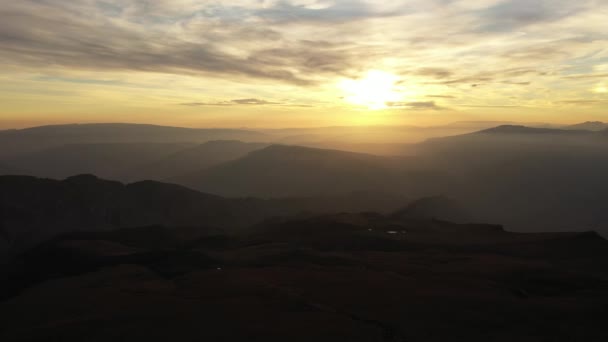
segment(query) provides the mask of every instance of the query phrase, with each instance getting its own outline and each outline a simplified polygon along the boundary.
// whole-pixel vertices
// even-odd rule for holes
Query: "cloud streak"
[[[225,106],[246,105],[251,106],[251,105],[255,106],[264,105],[281,105],[284,103],[268,101],[254,98],[247,98],[245,99],[236,99],[227,101],[207,102],[197,102],[181,103],[180,105],[193,107],[202,106]]]

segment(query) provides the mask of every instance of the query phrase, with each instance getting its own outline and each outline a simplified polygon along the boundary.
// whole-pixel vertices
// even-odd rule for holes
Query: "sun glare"
[[[602,84],[595,85],[597,86],[593,89],[593,92],[597,93],[602,94],[608,93],[608,87],[607,85],[602,83]]]
[[[389,103],[394,102],[398,102],[402,99],[402,95],[396,89],[396,84],[399,78],[395,75],[387,72],[376,70],[370,70],[363,78],[357,79],[352,79],[344,80],[339,83],[339,87],[345,94],[344,99],[349,103],[360,106],[364,106],[371,110],[378,110],[387,108]]]

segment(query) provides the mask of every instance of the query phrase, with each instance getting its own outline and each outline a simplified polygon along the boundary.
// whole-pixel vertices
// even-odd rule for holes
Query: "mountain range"
[[[264,200],[252,198],[227,198],[203,193],[177,185],[151,181],[142,181],[128,184],[100,179],[92,175],[78,175],[62,180],[42,179],[29,176],[0,176],[0,254],[14,254],[61,233],[79,231],[101,231],[155,225],[163,225],[173,227],[190,228],[194,235],[216,232],[230,233],[242,230],[254,224],[273,217],[296,215],[312,215],[316,213],[366,211],[389,212],[407,204],[409,199],[397,195],[378,193],[353,192],[339,196],[310,197]]]
[[[125,141],[139,139],[150,133],[166,129],[154,126],[135,126],[144,133],[127,138],[123,135],[129,125],[83,125],[63,126],[53,135],[49,127],[27,130],[16,135],[22,137],[40,131],[41,136],[53,136],[57,146],[47,146],[37,151],[0,158],[0,173],[15,173],[60,179],[83,173],[124,182],[154,180],[178,184],[206,193],[227,197],[255,197],[295,203],[303,210],[319,211],[320,205],[310,204],[316,201],[334,208],[353,208],[387,212],[397,208],[408,200],[436,196],[453,198],[474,217],[490,222],[502,222],[508,229],[520,231],[549,231],[596,230],[605,235],[608,231],[607,186],[603,179],[608,169],[608,141],[606,131],[591,131],[573,127],[549,128],[545,126],[531,127],[510,124],[485,129],[475,132],[433,139],[410,145],[398,156],[382,156],[363,153],[262,142],[244,142],[229,140],[198,142],[190,140],[192,136],[203,140],[211,134],[238,134],[234,131],[210,130],[187,130],[179,137],[170,137],[171,128],[159,136],[152,136],[150,141],[136,143]],[[90,139],[104,137],[106,142],[61,144],[67,140]],[[277,133],[267,132],[249,134],[251,139],[266,138]],[[403,199],[399,204],[389,205],[393,199]],[[105,132],[87,136],[86,131]],[[283,134],[292,134],[294,130],[286,130]],[[115,127],[115,142],[111,133]]]
[[[4,147],[0,152],[0,158],[5,158],[31,152],[35,152],[65,145],[83,144],[120,143],[154,143],[173,144],[186,143],[190,144],[197,143],[202,143],[213,140],[263,141],[267,139],[265,134],[248,130],[226,129],[203,129],[172,127],[138,124],[105,123],[97,124],[60,125],[35,127],[26,129],[0,131],[0,145]]]

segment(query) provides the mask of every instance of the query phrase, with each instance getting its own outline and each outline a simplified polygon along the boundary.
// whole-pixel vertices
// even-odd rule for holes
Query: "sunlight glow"
[[[396,88],[396,84],[398,80],[397,76],[387,72],[376,70],[369,70],[363,79],[350,79],[344,80],[339,83],[339,87],[344,93],[344,99],[349,103],[360,106],[364,106],[371,110],[378,110],[388,108],[388,103],[401,101],[403,96]]]
[[[604,84],[598,84],[593,90],[593,92],[603,94],[608,93],[608,86]]]

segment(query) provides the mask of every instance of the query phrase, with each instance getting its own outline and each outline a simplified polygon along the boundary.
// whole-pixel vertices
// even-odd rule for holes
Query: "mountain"
[[[218,232],[235,232],[272,217],[298,214],[307,216],[320,213],[350,211],[390,211],[408,202],[403,196],[377,193],[351,193],[336,197],[291,198],[270,200],[250,199],[230,199],[203,193],[177,185],[151,181],[144,181],[128,184],[100,179],[91,175],[78,175],[63,180],[43,179],[27,176],[0,176],[0,254],[18,251],[65,232],[101,230],[105,231],[142,226],[163,225],[178,229],[181,233],[194,236]]]
[[[510,125],[506,125],[467,134],[431,139],[419,144],[414,148],[419,156],[443,159],[444,164],[458,162],[458,164],[453,166],[487,163],[517,159],[523,156],[536,156],[541,158],[550,155],[567,153],[572,154],[574,149],[581,150],[585,155],[594,151],[605,150],[608,145],[608,140],[604,139],[600,133],[581,130],[570,130],[547,128],[539,128]]]
[[[538,129],[515,126],[502,126],[493,129],[465,135],[430,140],[417,146],[419,160],[426,168],[444,172],[450,180],[450,185],[444,188],[442,194],[455,198],[486,221],[503,222],[509,229],[521,231],[542,231],[597,230],[608,236],[608,210],[606,199],[608,195],[608,184],[603,180],[608,172],[608,141],[597,132]]]
[[[70,144],[130,143],[203,143],[207,141],[217,140],[264,141],[268,138],[265,134],[248,130],[226,129],[206,129],[171,127],[137,124],[108,124],[83,124],[44,126],[25,129],[0,131],[0,146],[4,146],[0,152],[0,158],[4,158]]]
[[[181,150],[148,163],[141,163],[126,173],[130,179],[135,180],[149,179],[150,180],[161,180],[186,174],[242,157],[251,152],[268,146],[268,144],[258,143],[246,143],[238,141],[233,141],[224,140],[220,141],[212,141]]]
[[[0,231],[15,251],[63,232],[79,230],[107,230],[119,228],[163,224],[171,226],[187,226],[198,227],[202,230],[230,228],[231,229],[247,225],[273,215],[281,214],[283,209],[269,208],[263,201],[253,200],[232,200],[202,193],[175,185],[149,181],[139,182],[126,185],[118,182],[103,180],[91,175],[79,175],[61,181],[23,176],[0,176]]]
[[[60,179],[79,174],[94,174],[100,177],[124,181],[158,180],[181,175],[244,156],[249,152],[268,146],[261,143],[246,143],[238,141],[211,141],[202,144],[184,143],[108,143],[86,144],[69,144],[20,155],[6,159],[8,164],[17,166],[22,170],[28,170],[21,173],[38,177],[44,177]]]
[[[581,130],[596,131],[600,131],[608,129],[608,123],[606,123],[598,121],[587,121],[587,122],[571,125],[563,127],[563,129],[574,130]]]
[[[457,224],[432,220],[397,219],[373,213],[343,213],[300,218],[278,219],[256,225],[243,234],[190,237],[181,235],[179,230],[158,226],[139,227],[105,232],[80,232],[64,234],[26,251],[0,271],[0,338],[4,341],[109,341],[117,338],[132,341],[319,341],[323,342],[346,341],[360,342],[379,341],[606,341],[605,314],[608,303],[608,242],[592,232],[529,234],[510,233],[500,226],[487,224]]]
[[[458,223],[467,223],[474,222],[473,216],[457,201],[453,199],[440,196],[430,197],[422,198],[412,202],[406,207],[393,213],[391,217],[398,219],[434,219]]]
[[[579,130],[569,130],[550,128],[546,128],[530,127],[519,125],[503,125],[483,130],[473,133],[477,135],[482,134],[516,134],[527,135],[538,134],[561,135],[587,134],[591,133],[581,129]]]
[[[320,196],[337,195],[359,191],[389,192],[400,193],[414,196],[415,178],[422,176],[400,168],[399,160],[365,154],[332,150],[310,148],[298,146],[273,145],[253,152],[242,158],[180,177],[170,179],[170,181],[202,191],[227,196],[285,197]]]
[[[260,131],[271,137],[273,142],[288,145],[296,145],[324,149],[331,149],[391,156],[409,154],[409,144],[417,143],[430,138],[469,133],[497,125],[497,122],[470,122],[466,123],[456,123],[447,125],[426,127],[405,125],[393,126],[378,125],[374,126],[345,126],[302,128],[268,129]]]
[[[192,146],[192,143],[104,143],[102,144],[70,144],[21,155],[7,160],[7,162],[27,171],[27,175],[60,179],[79,174],[94,174],[101,177],[118,180],[127,180],[129,176],[136,180],[146,180],[145,173],[147,169],[143,167],[142,174],[131,174],[132,170],[172,155]]]

